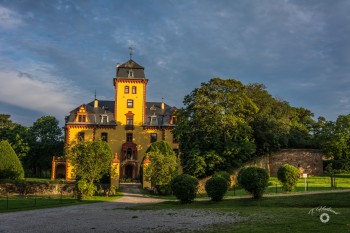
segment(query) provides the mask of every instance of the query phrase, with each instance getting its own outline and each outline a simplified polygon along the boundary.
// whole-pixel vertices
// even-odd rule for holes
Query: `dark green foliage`
[[[267,92],[265,86],[261,84],[252,84],[244,85],[235,79],[227,79],[213,78],[207,83],[202,83],[200,88],[197,88],[184,98],[184,108],[177,110],[178,121],[173,132],[177,136],[182,154],[182,163],[184,172],[199,177],[210,176],[216,171],[229,169],[231,167],[239,167],[256,156],[268,154],[284,148],[316,148],[314,135],[319,128],[313,118],[313,113],[306,108],[297,108],[290,106],[288,102],[274,98]]]
[[[175,153],[169,143],[165,141],[155,141],[157,142],[153,142],[147,150],[146,153],[147,155],[148,153],[152,154],[153,153],[168,157],[177,158]],[[142,158],[142,160],[140,166],[140,171],[139,173],[140,181],[143,182],[143,178],[144,174],[143,173],[143,163],[146,157],[146,155]],[[160,188],[163,190],[164,190],[164,188]],[[166,189],[168,189],[167,187]]]
[[[213,176],[206,182],[205,187],[207,194],[211,199],[213,201],[221,201],[223,198],[228,189],[227,180],[221,176]]]
[[[173,192],[173,193],[176,197],[182,203],[191,203],[194,199],[198,190],[198,186],[199,184],[198,180],[194,177],[187,174],[183,174],[175,177],[171,182],[171,188]]]
[[[178,162],[177,158],[175,154],[164,155],[157,152],[151,152],[148,154],[151,162],[146,168],[145,171],[144,176],[151,181],[152,187],[155,187],[158,193],[162,195],[166,195],[170,194],[171,189],[170,188],[170,183],[172,179],[178,174]]]
[[[95,141],[82,141],[75,145],[71,147],[67,147],[66,158],[69,159],[74,168],[73,171],[74,174],[77,178],[77,186],[79,193],[82,197],[92,195],[96,189],[94,182],[98,181],[105,175],[111,173],[111,166],[113,159],[113,155],[109,146],[105,141],[97,140]]]
[[[335,160],[345,160],[350,161],[350,114],[348,115],[341,115],[337,118],[336,122],[327,121],[323,118],[319,118],[318,123],[318,129],[315,133],[317,141],[324,154],[329,158]]]
[[[30,153],[30,159],[32,171],[32,175],[37,176],[42,176],[44,171],[51,170],[51,164],[52,156],[59,156],[63,155],[63,151],[64,145],[62,135],[62,131],[59,125],[59,121],[55,117],[51,116],[43,116],[33,123],[33,125],[30,129],[32,136],[32,141],[30,145],[31,148]]]
[[[337,173],[350,173],[350,161],[348,160],[325,160],[324,159],[323,164],[324,171],[326,171],[328,166]]]
[[[261,198],[264,192],[268,185],[268,182],[269,176],[265,169],[260,168],[256,167],[247,167],[249,168],[245,168],[241,169],[238,175],[237,179],[240,186],[244,188],[247,192],[251,193],[255,199],[257,199]]]
[[[24,171],[22,165],[17,156],[15,152],[11,146],[8,142],[9,141],[1,141],[0,144],[0,179],[23,179],[24,177]]]
[[[284,190],[288,192],[293,191],[300,177],[300,173],[299,169],[291,165],[287,164],[285,164],[278,169],[277,175],[278,179],[282,184]]]
[[[157,142],[153,142],[147,150],[146,153],[154,152],[157,153],[164,155],[175,155],[175,154],[171,146],[165,141],[155,141]]]
[[[224,178],[226,180],[228,187],[228,189],[231,185],[231,177],[229,173],[225,171],[219,171],[215,173],[214,173],[213,177],[219,176],[220,177]]]

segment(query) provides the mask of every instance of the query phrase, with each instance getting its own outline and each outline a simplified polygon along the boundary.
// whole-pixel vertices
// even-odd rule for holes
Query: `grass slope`
[[[256,200],[249,198],[245,198],[225,200],[221,202],[201,201],[197,201],[188,205],[182,205],[177,202],[171,201],[157,204],[135,207],[138,209],[146,210],[155,209],[174,209],[178,208],[207,209],[218,210],[231,212],[245,218],[242,222],[229,224],[219,224],[201,232],[281,232],[286,233],[291,232],[350,232],[350,191],[343,193],[332,193],[294,196],[272,197],[274,196],[265,197],[260,200]],[[335,211],[341,213],[337,215],[328,212],[331,220],[327,223],[322,223],[319,217],[322,212],[315,211],[313,215],[308,214],[311,209],[322,206],[330,207]]]

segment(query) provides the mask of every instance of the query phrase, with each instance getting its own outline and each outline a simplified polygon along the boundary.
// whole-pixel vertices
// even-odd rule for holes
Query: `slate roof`
[[[130,60],[118,66],[117,65],[116,76],[118,78],[139,79],[145,79],[144,68],[131,59]],[[131,71],[133,72],[133,76],[129,76],[129,71]]]
[[[98,103],[98,108],[94,108],[94,101],[91,102],[85,105],[86,110],[90,122],[87,123],[83,122],[74,122],[75,117],[80,107],[80,106],[70,112],[70,115],[66,117],[66,123],[85,124],[95,124],[112,125],[116,125],[116,123],[114,119],[114,101],[99,100]],[[102,121],[102,116],[107,116],[107,122]]]
[[[66,123],[83,124],[88,124],[111,125],[116,125],[115,121],[114,116],[115,101],[103,100],[98,100],[98,108],[94,108],[94,101],[91,102],[85,105],[86,109],[90,121],[89,123],[77,122],[73,122],[80,107],[80,106],[70,112],[70,115],[66,117]],[[168,105],[164,103],[164,109],[161,108],[162,102],[146,102],[146,119],[145,126],[169,126],[172,124],[169,124],[171,117],[177,109]],[[108,120],[107,122],[102,122],[101,115],[107,116]]]
[[[168,126],[172,125],[169,123],[172,115],[174,115],[174,113],[176,109],[175,107],[172,107],[164,103],[164,109],[161,108],[162,102],[147,102],[146,105],[146,121],[143,125],[156,126]]]

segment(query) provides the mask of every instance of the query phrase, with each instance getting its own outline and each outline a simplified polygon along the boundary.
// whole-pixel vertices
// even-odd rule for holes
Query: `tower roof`
[[[140,79],[145,79],[144,68],[145,67],[143,67],[131,59],[126,62],[122,64],[117,66],[116,75],[117,78],[121,78]]]

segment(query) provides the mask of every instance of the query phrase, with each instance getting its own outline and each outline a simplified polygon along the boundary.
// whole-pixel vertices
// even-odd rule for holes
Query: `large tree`
[[[178,173],[178,163],[177,158],[175,154],[165,155],[158,152],[149,152],[148,155],[151,162],[146,168],[144,176],[151,181],[152,186],[156,188],[157,192],[161,194],[170,194],[170,185],[171,181]]]
[[[313,133],[315,122],[313,119],[313,114],[310,110],[303,108],[296,108],[289,105],[289,103],[280,99],[272,97],[268,92],[263,84],[248,84],[246,87],[245,92],[249,98],[258,106],[258,111],[249,122],[254,132],[254,137],[257,148],[257,154],[260,155],[271,153],[282,148],[306,148],[315,147],[313,139]]]
[[[51,162],[52,156],[56,155],[58,156],[63,155],[63,144],[62,131],[56,118],[52,116],[43,116],[33,123],[33,125],[30,129],[32,136],[31,148],[30,155],[31,165],[33,175],[38,176],[43,176],[42,171],[49,171],[51,167]]]
[[[152,184],[160,194],[165,194],[170,191],[170,182],[173,177],[178,174],[178,160],[177,156],[174,152],[169,143],[165,141],[156,141],[158,142],[153,142],[147,150],[140,167],[140,179],[143,180],[143,176],[150,180]],[[143,172],[144,171],[143,162],[148,154],[151,163],[147,166],[145,175]]]
[[[214,171],[223,169],[249,160],[255,151],[255,147],[252,136],[252,130],[248,123],[249,121],[258,110],[256,104],[246,95],[244,85],[239,81],[232,79],[223,80],[219,78],[215,78],[206,83],[202,83],[200,88],[196,88],[191,94],[186,96],[184,100],[185,107],[178,111],[178,121],[173,133],[178,137],[182,156],[182,161],[185,172],[199,177],[209,175]],[[197,169],[197,174],[194,173],[193,167],[202,166]]]
[[[317,123],[318,127],[318,131],[316,132],[316,136],[319,146],[328,157],[335,160],[350,160],[350,114],[348,115],[340,115],[335,122],[325,120],[324,118],[319,118]]]
[[[73,172],[78,179],[85,180],[91,184],[96,181],[99,181],[103,175],[109,174],[111,171],[111,167],[113,159],[113,155],[109,146],[106,142],[99,140],[94,141],[82,141],[73,146],[68,146],[66,149],[66,158],[72,165],[74,167]]]

